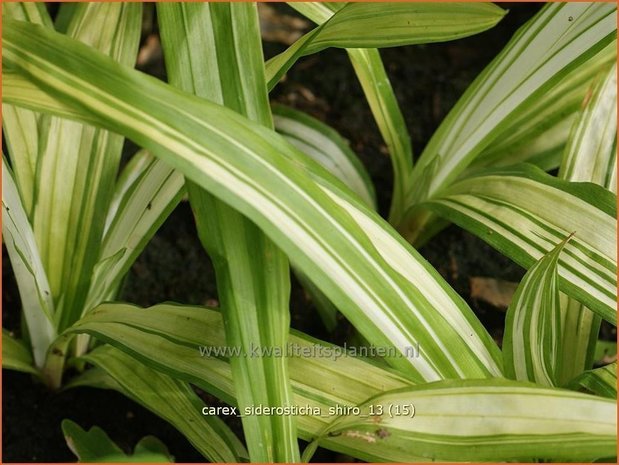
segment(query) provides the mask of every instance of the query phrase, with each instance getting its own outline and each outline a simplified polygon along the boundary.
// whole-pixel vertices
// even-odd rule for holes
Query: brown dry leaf
[[[148,64],[158,60],[162,57],[162,51],[160,41],[158,36],[154,34],[150,34],[146,39],[142,47],[140,48],[136,62],[137,66],[145,66]]]
[[[612,354],[614,355],[606,355],[598,362],[602,365],[606,365],[614,362],[617,361],[617,354]]]
[[[471,298],[481,300],[493,306],[504,310],[508,308],[518,284],[516,283],[492,278],[480,277],[470,277],[470,294]]]

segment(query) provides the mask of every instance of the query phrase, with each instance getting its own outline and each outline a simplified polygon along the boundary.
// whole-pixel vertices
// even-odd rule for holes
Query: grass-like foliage
[[[492,3],[291,3],[293,7],[317,25],[278,56],[264,62],[255,3],[158,3],[157,16],[168,82],[134,70],[142,23],[141,3],[63,3],[54,25],[44,4],[24,2],[3,5],[2,65],[3,127],[8,153],[3,158],[3,236],[23,304],[22,340],[3,330],[3,367],[28,372],[52,389],[86,386],[116,389],[175,425],[208,461],[296,462],[309,459],[319,445],[368,461],[591,461],[616,457],[616,363],[594,370],[593,361],[602,319],[616,326],[616,7],[610,3],[550,3],[524,25],[464,93],[420,155],[415,158],[404,120],[377,48],[457,40],[493,28],[508,12]],[[325,123],[291,108],[269,106],[269,93],[299,58],[332,47],[346,49],[391,158],[395,182],[388,218],[378,215],[372,179],[346,141]],[[168,303],[145,309],[115,301],[124,276],[165,219],[186,195],[194,213],[199,237],[214,265],[221,308],[217,310]],[[503,347],[499,347],[465,301],[416,250],[450,221],[468,230],[528,270],[508,308]],[[290,270],[310,293],[326,326],[332,329],[339,311],[371,347],[385,349],[378,360],[337,352],[340,348],[290,329]],[[97,427],[87,432],[69,421],[62,424],[72,449],[81,461],[168,461],[170,455],[160,442],[145,438],[128,457]],[[220,417],[206,414],[194,385],[244,412],[265,405],[285,414],[242,416],[243,442]],[[120,171],[121,151],[126,137],[142,148]],[[319,409],[323,415],[294,413],[308,407]],[[205,349],[219,347],[239,351],[213,354]],[[299,438],[310,442],[300,451]]]

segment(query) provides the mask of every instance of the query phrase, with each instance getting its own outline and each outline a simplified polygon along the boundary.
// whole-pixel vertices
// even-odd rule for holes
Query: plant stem
[[[48,350],[45,363],[41,371],[43,380],[48,387],[53,390],[59,389],[61,385],[64,368],[66,360],[68,346],[72,338],[72,335],[61,335],[51,345]]]

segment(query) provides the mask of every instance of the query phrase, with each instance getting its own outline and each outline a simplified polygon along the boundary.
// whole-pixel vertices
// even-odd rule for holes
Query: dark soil
[[[3,462],[54,462],[75,460],[62,439],[60,421],[68,417],[84,427],[99,425],[120,445],[129,451],[141,437],[150,434],[157,436],[167,445],[178,462],[199,462],[204,460],[175,429],[159,418],[117,393],[84,388],[53,394],[31,380],[30,376],[3,371]],[[507,42],[517,28],[539,9],[539,4],[503,4],[511,11],[497,27],[480,35],[451,43],[386,49],[381,52],[412,137],[415,154],[419,154],[438,125],[471,81]],[[381,214],[387,211],[391,194],[391,166],[380,136],[345,52],[341,50],[327,50],[317,55],[302,59],[272,94],[273,100],[295,106],[327,122],[347,138],[368,169],[376,186]],[[183,202],[166,222],[144,251],[129,273],[121,295],[121,299],[146,307],[166,300],[194,304],[216,303],[217,296],[214,275],[210,261],[200,245],[189,206]],[[497,341],[501,340],[505,313],[469,298],[469,277],[481,275],[518,282],[524,271],[477,238],[451,225],[420,251],[468,302]],[[316,311],[299,285],[293,280],[291,303],[293,327],[323,339],[339,342],[354,333],[344,320],[331,336],[316,317]],[[3,326],[19,334],[19,298],[6,257],[3,253]],[[321,449],[313,459],[324,462],[352,460]],[[265,55],[269,57],[285,48],[281,44],[265,43]],[[159,76],[163,75],[161,62],[156,62],[150,71]],[[290,15],[295,13],[285,5],[276,6]],[[240,433],[238,423],[232,426]]]

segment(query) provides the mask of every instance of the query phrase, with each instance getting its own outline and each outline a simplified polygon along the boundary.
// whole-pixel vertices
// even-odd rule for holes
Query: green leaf
[[[41,115],[26,109],[18,108],[11,105],[2,104],[2,122],[6,144],[14,173],[15,179],[26,214],[30,216],[33,206],[33,200],[35,192],[35,181],[39,148],[38,144],[40,131],[47,124],[47,120],[41,122]],[[6,5],[2,12],[4,16],[18,20],[39,24],[53,28],[51,19],[44,4],[36,2],[14,2]]]
[[[43,99],[44,110],[63,115],[80,115],[107,128],[124,134],[248,217],[260,227],[321,290],[371,343],[378,347],[394,347],[399,355],[406,354],[410,347],[420,345],[424,355],[414,359],[388,355],[387,360],[415,379],[435,380],[443,378],[496,376],[501,374],[500,355],[495,343],[464,301],[448,286],[439,274],[382,219],[356,199],[342,183],[275,133],[225,108],[180,92],[157,80],[121,66],[90,48],[60,35],[14,21],[6,21],[3,33],[3,62],[25,76],[53,97]],[[3,98],[12,103],[32,105],[32,94],[23,95],[3,80]]]
[[[125,454],[121,448],[115,444],[101,428],[94,426],[87,431],[71,420],[65,419],[61,425],[64,436],[68,446],[81,463],[144,463],[148,462],[157,463],[168,463],[173,461],[172,457],[164,444],[158,439],[152,436],[147,436],[141,439],[135,447],[134,453],[130,455]]]
[[[101,302],[114,298],[123,278],[155,233],[178,204],[184,194],[184,177],[164,162],[145,151],[139,151],[127,164],[121,173],[116,183],[116,188],[108,209],[98,261],[93,270],[93,275],[85,308],[91,308]]]
[[[94,266],[89,290],[84,308],[89,309],[106,300],[114,300],[124,277],[155,233],[178,204],[185,193],[183,175],[142,149],[132,157],[120,174],[117,180],[114,193],[107,212],[98,262]],[[86,352],[89,341],[88,337],[79,336],[76,341],[76,356]]]
[[[188,385],[156,371],[151,370],[127,355],[109,346],[101,346],[81,358],[93,364],[108,373],[118,384],[124,394],[170,423],[182,433],[200,453],[213,462],[238,462],[247,455],[240,442],[225,423],[217,417],[202,414],[203,403]]]
[[[78,319],[83,312],[92,272],[97,259],[105,217],[99,212],[107,210],[120,158],[124,137],[54,116],[40,138],[40,161],[37,167],[36,194],[34,199],[33,228],[43,263],[49,277],[52,296],[56,305],[57,326],[62,330]],[[141,4],[110,4],[84,3],[77,6],[67,30],[67,35],[97,48],[125,65],[133,65],[137,51],[141,27]]]
[[[616,6],[609,3],[567,3],[547,3],[538,14],[521,28],[498,56],[492,61],[467,90],[443,122],[422,153],[412,174],[407,200],[412,209],[399,228],[408,239],[414,242],[430,219],[426,212],[413,208],[419,204],[438,195],[458,177],[476,157],[508,127],[535,106],[539,99],[561,84],[567,75],[616,39]]]
[[[256,5],[215,3],[187,4],[158,4],[159,20],[168,77],[171,84],[198,96],[223,105],[267,127],[273,128],[265,82],[259,25]],[[288,305],[290,288],[288,259],[250,220],[196,184],[188,183],[189,198],[195,215],[199,235],[214,264],[220,300],[222,304],[228,345],[245,349],[253,347],[282,348],[286,346],[290,317]],[[286,359],[267,356],[235,358],[231,363],[235,389],[240,408],[255,405],[284,406],[292,403],[292,391],[289,380]],[[246,415],[241,418],[251,462],[298,462],[300,457],[297,440],[295,416],[287,415]],[[194,50],[204,50],[199,55]]]
[[[378,50],[372,49],[349,49],[347,51],[351,62],[364,92],[377,125],[389,152],[393,164],[394,183],[389,214],[389,220],[391,224],[397,224],[404,213],[406,195],[413,166],[413,151],[408,130],[385,69]]]
[[[46,272],[42,264],[35,238],[25,210],[22,203],[12,174],[3,157],[2,162],[2,230],[3,240],[9,256],[17,284],[34,360],[36,366],[40,368],[44,365],[47,350],[56,336],[56,329],[53,323],[54,306]]]
[[[376,201],[374,188],[368,173],[361,162],[345,140],[333,129],[316,119],[302,112],[280,105],[272,106],[275,129],[297,148],[318,162],[343,182],[365,202],[370,207],[376,210]],[[323,322],[330,331],[334,329],[337,323],[337,309],[329,299],[299,270],[295,270],[295,274],[305,289],[309,294],[318,311]]]
[[[587,181],[600,185],[616,193],[616,151],[617,125],[616,64],[603,73],[598,72],[597,79],[590,88],[577,119],[572,129],[564,155],[559,177],[572,181]],[[601,319],[585,306],[565,296],[562,300],[562,318],[566,323],[563,332],[563,344],[564,351],[562,355],[564,370],[563,381],[568,380],[591,368],[593,363],[595,347],[598,337]],[[616,44],[613,44],[613,55],[616,60]]]
[[[560,365],[562,369],[560,379],[566,381],[580,374],[585,370],[591,369],[595,360],[595,350],[601,323],[601,317],[576,300],[560,292],[561,319],[563,323],[562,336],[562,353],[556,355],[561,359]]]
[[[219,312],[206,308],[164,304],[145,309],[126,304],[102,304],[78,322],[70,331],[85,332],[109,343],[153,369],[195,385],[233,405],[237,405],[229,362],[230,358],[241,356],[242,352],[232,352],[226,341],[222,317]],[[339,406],[355,405],[380,392],[412,385],[402,375],[380,364],[352,356],[352,349],[334,346],[292,330],[286,352],[294,395],[294,406],[319,408],[322,415],[303,414],[297,416],[299,437],[309,441],[321,432],[337,414],[329,411]],[[390,449],[362,443],[350,438],[334,438],[326,442],[326,447],[369,461],[394,461],[399,457],[398,452]]]
[[[603,360],[608,357],[616,356],[617,352],[617,341],[612,341],[598,340],[596,342],[594,354],[594,360],[599,363]],[[602,363],[608,363],[607,361]]]
[[[595,394],[617,400],[617,363],[616,361],[603,367],[584,372],[568,383],[568,387],[572,389],[584,389]]]
[[[391,223],[397,223],[403,212],[405,195],[408,189],[408,179],[412,169],[413,153],[409,133],[399,106],[379,53],[377,49],[367,49],[354,48],[346,50],[365,95],[379,130],[387,146],[392,162],[394,174],[394,181],[392,198],[389,217]],[[323,3],[290,2],[289,5],[313,21],[320,24],[328,20],[337,10],[341,8],[343,4]]]
[[[562,155],[576,115],[572,113],[539,135],[532,134],[534,129],[538,126],[531,126],[531,134],[517,134],[512,131],[512,138],[503,139],[497,144],[481,154],[461,176],[463,178],[483,167],[506,167],[528,162],[546,171],[550,171],[560,167]],[[508,141],[512,139],[513,145],[502,141]]]
[[[524,276],[517,289],[507,311],[503,344],[504,367],[506,376],[521,381],[531,381],[543,386],[561,386],[565,380],[560,379],[563,347],[563,325],[558,285],[558,267],[559,257],[570,237],[568,237],[531,267]]]
[[[100,389],[104,389],[115,390],[122,393],[122,389],[118,383],[104,370],[97,367],[92,367],[78,375],[71,378],[64,383],[61,390],[66,390],[78,387],[94,387]],[[83,333],[79,336],[85,336]]]
[[[546,170],[555,169],[561,164],[561,154],[570,136],[570,129],[590,89],[591,83],[602,73],[606,72],[617,59],[617,46],[613,41],[594,56],[574,69],[556,85],[533,102],[530,106],[507,121],[507,125],[491,144],[474,159],[471,166],[505,166],[523,162],[534,163]],[[543,154],[555,148],[552,158],[547,161],[549,154]]]
[[[300,57],[318,52],[328,47],[351,48],[366,48],[389,47],[416,44],[447,41],[469,36],[491,28],[503,18],[505,11],[490,3],[451,3],[449,10],[439,4],[427,3],[393,3],[387,4],[365,3],[347,3],[327,21],[303,36],[281,54],[269,60],[266,64],[266,75],[269,89],[272,89],[286,72]]]
[[[50,17],[45,4],[37,2],[10,2],[3,8],[2,15],[10,18],[35,24],[39,24],[53,29],[53,23]]]
[[[332,128],[307,114],[282,105],[276,105],[272,107],[275,130],[282,135],[291,143],[300,150],[323,166],[344,183],[364,201],[370,207],[376,210],[376,200],[374,187],[367,171],[358,157],[351,149],[347,141],[343,138]]]
[[[3,328],[2,331],[2,368],[5,369],[15,370],[40,376],[39,372],[34,365],[34,362],[31,354],[25,344],[11,336],[9,332]]]
[[[322,435],[355,437],[357,441],[383,445],[400,452],[403,461],[507,461],[524,462],[551,461],[589,461],[614,455],[616,451],[616,401],[569,391],[544,388],[529,384],[499,379],[480,380],[444,381],[387,392],[367,400],[359,406],[359,414],[342,416],[330,424]]]
[[[482,171],[476,176],[457,182],[435,199],[426,204],[429,208],[475,234],[523,267],[528,268],[572,232],[576,233],[559,261],[559,286],[562,291],[586,305],[592,310],[611,323],[616,324],[616,271],[616,196],[601,187],[588,183],[572,183],[557,179],[532,166],[523,165],[517,168]]]
[[[66,33],[68,28],[77,9],[76,3],[66,2],[62,2],[59,6],[54,22],[54,26],[57,32]]]
[[[616,63],[596,84],[592,89],[575,125],[565,152],[559,176],[570,181],[586,181],[598,184],[616,193],[617,187],[616,175],[617,165],[617,70]]]

